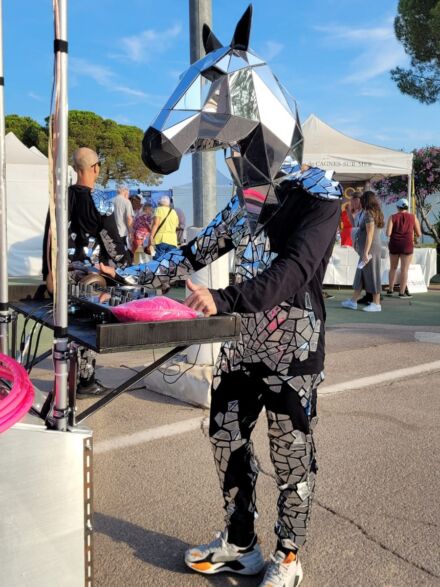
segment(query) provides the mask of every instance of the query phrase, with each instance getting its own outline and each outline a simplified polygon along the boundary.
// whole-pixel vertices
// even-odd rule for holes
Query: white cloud
[[[143,31],[137,35],[122,38],[118,41],[123,53],[122,55],[116,55],[117,58],[123,57],[138,63],[149,61],[153,55],[166,51],[173,43],[175,39],[179,36],[182,29],[181,25],[177,24],[172,27],[163,31],[159,31],[151,29]]]
[[[331,26],[317,26],[313,28],[318,31],[323,33],[333,40],[352,41],[358,41],[363,43],[367,40],[384,40],[389,38],[394,35],[392,27],[392,22],[388,19],[384,26],[374,27],[361,27],[357,28],[337,25]]]
[[[358,90],[357,95],[368,97],[383,97],[389,95],[390,92],[386,89],[382,87],[378,86],[369,85],[364,87],[363,87]]]
[[[388,72],[395,67],[399,65],[403,65],[407,60],[406,56],[401,46],[396,43],[390,43],[379,46],[372,46],[366,50],[352,62],[352,67],[355,71],[344,78],[344,82],[349,83],[353,82],[358,83],[363,83],[368,82],[381,75]]]
[[[28,94],[28,96],[34,100],[41,102],[47,101],[39,95],[31,91],[29,91]]]
[[[70,62],[70,68],[73,73],[83,77],[88,77],[92,79],[97,83],[105,87],[112,86],[116,75],[110,68],[93,64],[83,59],[71,57]]]
[[[318,26],[314,28],[323,34],[327,41],[334,47],[350,47],[352,52],[356,51],[357,55],[347,63],[347,70],[351,72],[343,78],[342,82],[359,84],[366,83],[388,72],[395,67],[407,63],[408,59],[401,44],[397,41],[394,32],[392,19],[387,18],[382,26],[372,27],[325,26]],[[375,94],[370,93],[369,95],[377,95],[383,89],[376,87]]]
[[[71,58],[70,63],[71,71],[78,76],[93,79],[96,83],[112,92],[116,92],[146,101],[149,101],[153,97],[142,91],[118,83],[117,76],[110,68],[91,63],[83,59],[75,58]]]
[[[274,57],[281,53],[284,48],[284,45],[278,42],[269,40],[265,42],[265,44],[264,49],[262,53],[267,61],[271,61]]]

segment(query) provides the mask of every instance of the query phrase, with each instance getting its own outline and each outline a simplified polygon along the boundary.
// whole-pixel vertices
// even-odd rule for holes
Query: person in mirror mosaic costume
[[[144,135],[142,157],[147,166],[155,172],[168,174],[178,169],[183,153],[224,147],[227,163],[238,191],[223,211],[187,245],[169,252],[156,261],[117,272],[123,281],[159,288],[172,281],[181,279],[235,249],[235,284],[216,291],[188,284],[193,291],[185,303],[207,315],[226,312],[240,312],[242,319],[240,339],[222,344],[213,379],[210,424],[210,437],[224,499],[227,527],[213,542],[190,549],[185,556],[186,564],[195,571],[208,574],[228,571],[243,574],[258,574],[265,564],[255,533],[256,504],[255,487],[258,471],[250,437],[260,412],[266,408],[271,456],[279,489],[276,549],[261,585],[287,587],[299,584],[302,574],[297,552],[305,542],[316,473],[315,450],[312,433],[316,418],[317,388],[323,377],[325,312],[322,294],[322,281],[338,227],[342,190],[329,174],[317,168],[301,168],[303,139],[296,104],[264,62],[248,47],[252,12],[250,6],[238,23],[230,46],[223,46],[205,24],[203,34],[206,56],[191,66],[161,112]]]

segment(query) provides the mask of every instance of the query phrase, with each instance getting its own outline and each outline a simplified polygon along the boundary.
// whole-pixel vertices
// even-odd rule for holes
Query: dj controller
[[[106,287],[94,283],[90,284],[78,282],[80,283],[68,285],[69,305],[69,315],[87,314],[95,321],[100,323],[117,322],[112,312],[111,308],[132,301],[145,298],[151,298],[161,294],[160,291],[138,286],[118,284]]]

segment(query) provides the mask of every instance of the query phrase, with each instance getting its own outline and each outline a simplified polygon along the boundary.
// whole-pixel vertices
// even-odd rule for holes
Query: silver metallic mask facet
[[[302,157],[303,137],[295,101],[281,84],[266,63],[248,48],[252,10],[250,6],[237,25],[231,45],[224,48],[205,24],[204,31],[204,42],[207,55],[192,65],[181,77],[179,84],[163,109],[146,132],[143,143],[143,160],[155,172],[168,174],[178,168],[183,154],[221,148],[225,149],[227,165],[237,186],[241,205],[247,208],[247,219],[252,232],[258,232],[280,205],[277,195],[277,185],[286,177],[281,167],[286,158],[300,164]],[[261,215],[265,203],[271,204],[271,214]]]

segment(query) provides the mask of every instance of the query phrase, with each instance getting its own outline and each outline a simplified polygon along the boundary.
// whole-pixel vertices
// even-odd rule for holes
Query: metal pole
[[[8,253],[7,242],[7,213],[6,190],[6,168],[5,135],[4,100],[3,47],[2,12],[2,0],[0,0],[0,352],[4,354],[9,354],[8,343],[8,330],[10,317],[8,303],[8,276],[7,257]]]
[[[193,219],[194,225],[200,227],[206,225],[215,215],[217,210],[216,195],[216,164],[214,152],[200,152],[192,155],[193,201]],[[202,38],[202,28],[205,23],[211,26],[212,20],[212,11],[211,0],[190,0],[189,5],[190,35],[190,61],[193,63],[205,55]]]
[[[55,426],[58,430],[67,430],[68,420],[68,384],[69,350],[67,334],[68,318],[68,295],[67,290],[68,268],[68,224],[67,201],[68,177],[68,114],[67,91],[67,0],[58,0],[59,14],[57,39],[55,39],[55,52],[57,84],[57,92],[55,98],[57,105],[53,135],[57,145],[56,156],[54,160],[55,172],[55,206],[57,230],[57,247],[56,276],[54,357],[55,377],[54,385],[55,397],[53,415]]]
[[[412,174],[409,174],[407,178],[407,197],[409,205],[408,207],[410,212],[413,212],[413,205],[412,186]]]

